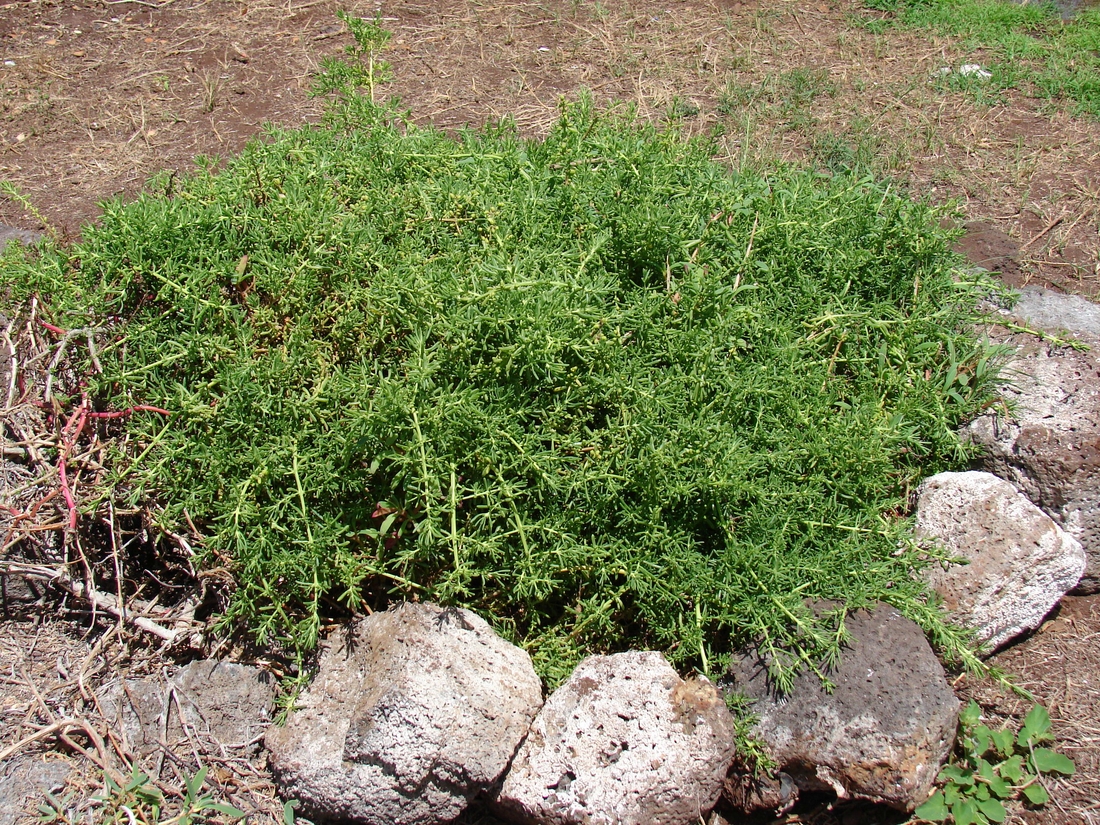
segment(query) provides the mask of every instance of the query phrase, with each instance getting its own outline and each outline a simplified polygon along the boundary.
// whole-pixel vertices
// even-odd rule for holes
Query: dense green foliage
[[[584,651],[656,646],[677,662],[710,669],[732,642],[753,638],[775,652],[776,677],[834,658],[844,637],[842,609],[885,599],[918,621],[950,652],[962,652],[962,636],[942,623],[915,573],[928,557],[905,540],[907,497],[918,479],[963,458],[954,428],[983,405],[994,370],[970,327],[980,285],[962,280],[931,210],[870,179],[821,177],[804,171],[732,172],[709,159],[708,147],[581,101],[567,106],[545,140],[523,140],[507,125],[447,137],[337,84],[340,93],[326,125],[269,133],[222,167],[212,162],[188,180],[162,180],[134,203],[112,202],[76,247],[8,261],[2,272],[14,295],[50,295],[49,320],[61,327],[98,325],[105,340],[90,387],[101,408],[156,404],[173,414],[137,413],[128,420],[116,482],[135,502],[154,497],[165,525],[189,518],[204,531],[207,563],[231,565],[238,586],[227,617],[306,649],[315,642],[325,604],[377,607],[396,597],[470,606],[529,649],[551,682],[563,676]],[[833,599],[839,609],[816,618],[806,605],[810,599]]]
[[[954,73],[942,79],[945,84],[966,87],[981,98],[993,99],[998,90],[1020,88],[1039,97],[1069,102],[1074,113],[1100,118],[1100,8],[1083,9],[1066,21],[1054,3],[1018,3],[1007,0],[864,0],[869,8],[892,13],[888,23],[931,29],[960,39],[974,62],[980,62],[992,72],[992,78],[987,81]]]

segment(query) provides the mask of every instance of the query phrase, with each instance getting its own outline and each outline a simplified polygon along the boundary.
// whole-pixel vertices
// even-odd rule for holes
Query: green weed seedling
[[[202,791],[208,769],[202,766],[191,778],[185,778],[182,796],[180,803],[170,802],[144,771],[134,766],[127,781],[120,783],[108,774],[104,775],[104,792],[90,798],[91,808],[90,821],[107,825],[126,823],[130,825],[189,825],[196,822],[210,822],[220,813],[219,821],[234,822],[245,817],[246,813],[229,804],[217,801],[213,791]],[[72,815],[73,793],[60,799],[47,793],[47,802],[39,806],[39,821],[45,825],[70,825],[80,820]],[[294,812],[290,809],[291,818],[287,825],[292,825]]]
[[[767,750],[766,744],[753,730],[759,721],[759,716],[751,711],[751,702],[744,696],[733,691],[724,693],[724,701],[734,720],[734,740],[736,744],[736,751],[741,764],[756,776],[772,774],[780,766]]]
[[[941,770],[939,780],[944,786],[915,811],[921,821],[965,825],[984,825],[1003,822],[1007,815],[1005,803],[1020,798],[1033,806],[1042,806],[1050,799],[1042,777],[1051,774],[1073,775],[1076,767],[1071,759],[1039,744],[1053,740],[1048,710],[1039,705],[1034,705],[1017,734],[1006,727],[995,731],[980,723],[980,708],[972,699],[960,716],[958,740],[955,759]]]
[[[359,101],[359,89],[366,89],[364,100],[375,105],[377,87],[391,79],[391,68],[389,63],[380,59],[379,55],[390,40],[391,33],[380,26],[378,21],[368,21],[340,11],[337,16],[348,26],[355,42],[344,49],[351,59],[326,58],[322,60],[322,71],[318,76],[311,93],[315,97],[335,92],[345,109]]]

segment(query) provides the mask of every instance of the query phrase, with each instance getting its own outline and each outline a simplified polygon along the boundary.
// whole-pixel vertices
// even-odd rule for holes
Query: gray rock
[[[542,825],[565,825],[569,823],[697,823],[716,803],[733,755],[732,718],[714,686],[704,679],[685,681],[678,676],[660,653],[631,652],[593,657],[584,660],[565,683],[550,696],[509,771],[495,804],[505,818]]]
[[[117,681],[105,689],[101,704],[104,714],[122,732],[130,749],[143,756],[159,751],[161,740],[178,757],[186,760],[194,752],[224,755],[226,749],[247,753],[255,752],[264,731],[270,722],[274,699],[274,681],[269,674],[257,668],[229,662],[202,660],[188,664],[166,679],[160,676]]]
[[[1100,592],[1100,339],[1088,335],[1096,320],[1096,307],[1081,300],[1039,291],[1028,293],[1022,315],[1013,319],[1052,334],[1065,335],[1067,330],[1092,348],[1088,353],[1051,345],[1026,334],[1010,335],[994,327],[989,335],[1017,350],[1003,372],[1008,383],[1000,389],[1011,410],[995,409],[964,427],[963,435],[984,449],[978,467],[1011,482],[1083,545],[1087,558],[1086,571],[1074,593],[1083,594]]]
[[[951,555],[969,560],[969,564],[929,569],[928,582],[943,598],[945,607],[957,623],[977,630],[977,639],[990,653],[1016,636],[1038,626],[1065,593],[1075,587],[1085,568],[1085,554],[1080,544],[1009,483],[988,473],[974,471],[959,473],[942,473],[924,480],[919,489],[915,530],[917,536],[938,540]]]
[[[15,573],[5,572],[0,574],[0,619],[15,615],[17,606],[24,606],[35,602],[42,597],[45,591],[41,581],[25,578]]]
[[[1018,302],[1007,314],[1022,325],[1049,333],[1073,336],[1077,335],[1100,339],[1100,307],[1080,296],[1063,294],[1036,287],[1027,287],[1020,290]]]
[[[42,237],[41,233],[16,228],[0,224],[0,249],[3,249],[9,241],[13,241],[20,242],[26,245],[31,245],[37,243]]]
[[[952,747],[960,704],[945,679],[943,670],[919,627],[888,605],[880,604],[873,610],[850,614],[845,622],[852,639],[836,671],[827,674],[836,688],[829,694],[816,675],[805,670],[798,675],[791,695],[779,696],[767,675],[767,663],[755,651],[735,656],[730,667],[731,688],[753,700],[752,710],[760,717],[755,730],[782,771],[792,778],[801,791],[833,791],[841,798],[865,799],[910,812],[929,796],[938,771]]]
[[[541,684],[526,652],[500,639],[483,619],[468,611],[425,604],[404,604],[390,611],[367,617],[341,639],[330,639],[323,648],[318,674],[283,728],[271,727],[266,737],[271,769],[284,795],[301,800],[304,814],[318,819],[394,825],[447,822],[459,816],[475,796],[497,783],[519,746],[542,702]]]
[[[45,793],[60,794],[73,770],[72,765],[63,759],[20,757],[0,763],[0,825],[13,825],[35,819],[38,804],[46,802]]]

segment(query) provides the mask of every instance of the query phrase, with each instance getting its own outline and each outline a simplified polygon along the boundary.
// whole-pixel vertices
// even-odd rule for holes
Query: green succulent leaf
[[[977,802],[977,809],[990,821],[995,823],[999,823],[1004,821],[1006,817],[1006,812],[1002,803],[994,799],[988,799]]]
[[[233,819],[240,819],[246,816],[245,812],[228,803],[211,803],[206,806],[207,810],[212,810],[221,813]]]
[[[999,767],[999,773],[1002,778],[1014,783],[1018,783],[1022,781],[1024,776],[1023,757],[1019,755],[1014,755],[1003,762]]]
[[[972,800],[966,799],[961,799],[951,807],[951,813],[956,825],[974,825],[981,822],[979,810],[976,803]]]
[[[1013,795],[1013,789],[1003,778],[996,776],[988,782],[989,791],[992,795],[1000,799],[1010,799]]]
[[[941,779],[951,782],[961,787],[968,787],[974,784],[974,774],[973,770],[956,765],[948,765],[944,767],[940,774]]]
[[[986,754],[991,748],[993,744],[992,733],[988,727],[984,725],[978,725],[973,732],[973,753],[975,757],[980,757]]]
[[[952,805],[960,799],[963,795],[962,791],[959,786],[953,783],[948,783],[943,790],[945,802],[948,806]]]
[[[1018,746],[1024,747],[1041,741],[1045,741],[1051,738],[1049,731],[1051,726],[1049,715],[1046,709],[1040,705],[1036,704],[1027,715],[1017,737]]]
[[[998,753],[1003,757],[1008,757],[1012,755],[1014,750],[1015,740],[1012,732],[1008,728],[992,732],[992,738],[993,744]]]
[[[963,710],[959,713],[959,724],[964,730],[975,728],[979,723],[981,716],[981,709],[975,700],[971,699]]]

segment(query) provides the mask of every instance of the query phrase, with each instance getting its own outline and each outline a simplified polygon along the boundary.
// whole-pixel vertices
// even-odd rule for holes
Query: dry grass
[[[958,202],[967,220],[996,226],[1020,244],[1026,278],[1093,295],[1099,290],[1100,124],[1073,118],[1017,94],[992,108],[939,88],[933,80],[940,68],[982,58],[923,33],[874,34],[853,23],[861,8],[852,2],[765,5],[676,0],[663,6],[632,0],[614,3],[549,2],[541,4],[433,0],[388,4],[380,10],[395,35],[390,56],[395,68],[394,90],[419,118],[449,129],[510,116],[526,133],[542,133],[555,116],[559,98],[589,87],[600,99],[632,101],[646,117],[665,118],[678,110],[689,133],[725,129],[724,148],[733,162],[821,161],[825,149],[848,145],[880,173],[894,176],[920,194]],[[319,106],[305,97],[319,57],[335,53],[349,38],[335,24],[333,0],[242,3],[101,4],[70,10],[40,1],[6,5],[0,31],[4,59],[16,62],[0,73],[0,177],[14,182],[70,237],[96,213],[96,201],[117,193],[132,194],[160,168],[186,170],[193,155],[233,152],[266,121],[292,125],[317,117]],[[793,73],[804,73],[822,88],[805,100],[739,103],[730,90],[773,89],[780,98]],[[27,226],[27,216],[12,203],[0,204],[0,220]],[[350,11],[370,17],[378,8],[359,2]]]

